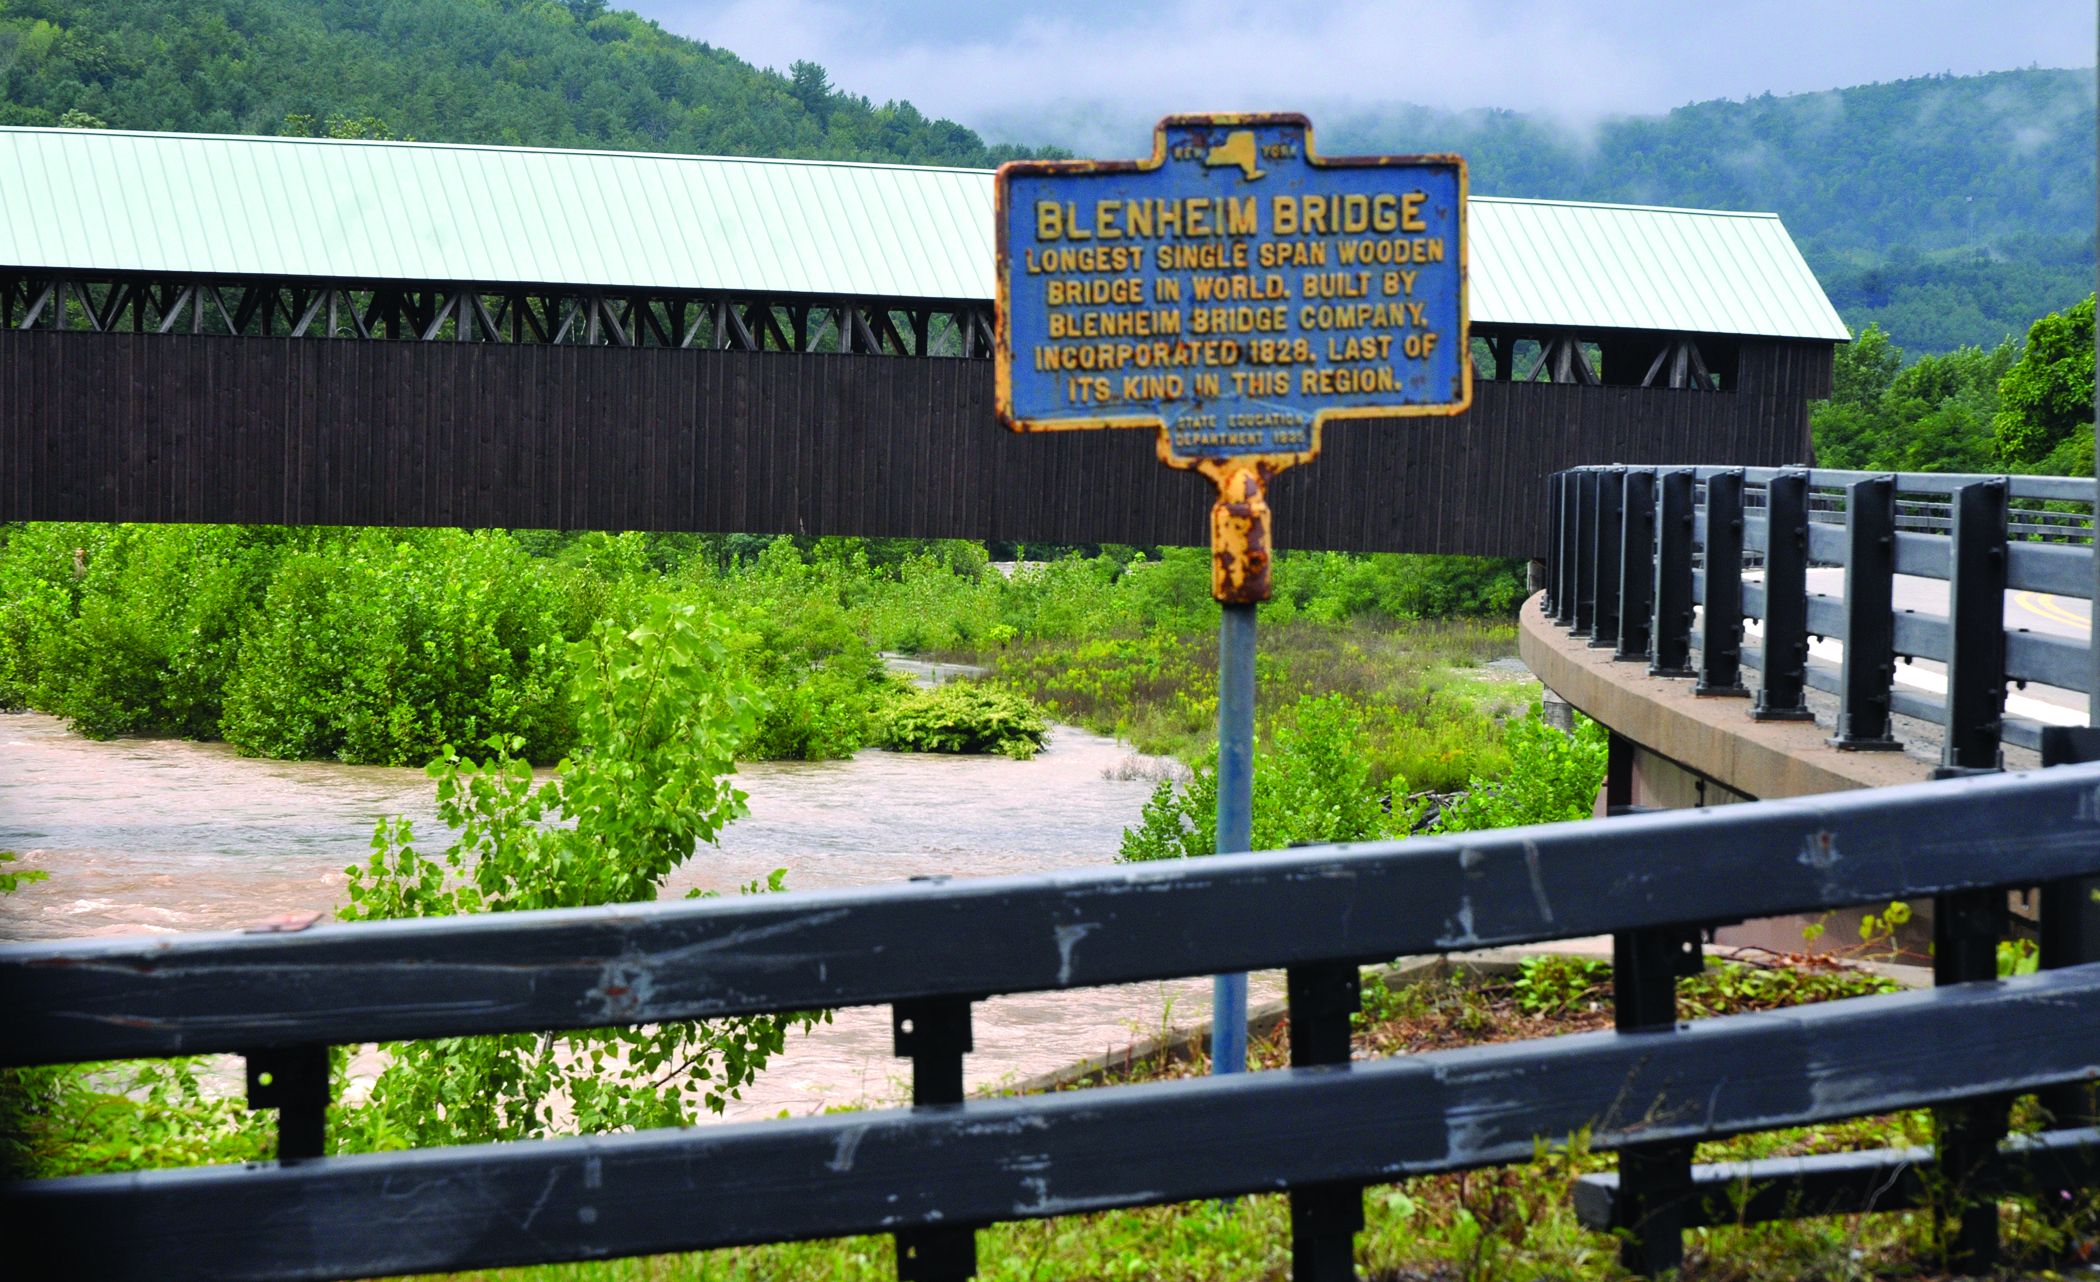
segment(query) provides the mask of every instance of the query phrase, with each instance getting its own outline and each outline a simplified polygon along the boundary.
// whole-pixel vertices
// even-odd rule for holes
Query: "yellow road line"
[[[2018,592],[2015,597],[2021,606],[2042,617],[2090,631],[2091,621],[2087,614],[2067,607],[2051,594],[2028,592]]]

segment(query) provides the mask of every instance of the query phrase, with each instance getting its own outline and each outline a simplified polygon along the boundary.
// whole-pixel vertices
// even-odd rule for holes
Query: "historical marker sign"
[[[1008,426],[1021,431],[1122,427],[1157,428],[1163,460],[1215,475],[1256,466],[1267,472],[1315,457],[1323,423],[1336,419],[1461,412],[1471,395],[1465,308],[1464,163],[1456,156],[1319,158],[1305,117],[1294,115],[1171,116],[1157,127],[1151,158],[1130,162],[1016,162],[1002,167],[997,179],[999,252],[998,411]]]
[[[1335,419],[1459,413],[1471,402],[1471,372],[1465,304],[1465,167],[1457,156],[1320,158],[1302,115],[1171,116],[1158,125],[1150,158],[1131,162],[1017,162],[1002,166],[997,176],[998,290],[995,404],[1004,423],[1018,431],[1130,427],[1157,429],[1159,455],[1169,465],[1200,470],[1218,486],[1211,516],[1214,596],[1221,602],[1217,851],[1231,854],[1251,846],[1255,609],[1270,593],[1269,475],[1317,456],[1323,424]],[[1245,975],[1224,975],[1213,988],[1214,1072],[1244,1069]]]

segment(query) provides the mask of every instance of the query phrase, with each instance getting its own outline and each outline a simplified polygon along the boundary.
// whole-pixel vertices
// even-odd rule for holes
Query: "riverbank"
[[[86,740],[42,713],[0,713],[0,845],[50,877],[0,899],[0,939],[240,929],[273,918],[317,914],[328,921],[345,899],[345,867],[368,856],[375,821],[405,814],[427,840],[441,835],[430,781],[421,770],[249,758],[226,746],[171,739]],[[1057,726],[1045,750],[1029,761],[864,750],[846,761],[752,763],[735,775],[751,810],[669,878],[665,899],[696,889],[727,893],[785,867],[789,890],[818,890],[936,876],[1017,875],[1112,862],[1125,827],[1136,824],[1154,780],[1177,766],[1077,727]],[[1018,1080],[1129,1042],[1162,1026],[1207,1019],[1210,984],[1200,980],[996,999],[979,1009],[969,1082],[973,1089]],[[851,1009],[788,1044],[723,1116],[735,1120],[896,1101],[909,1075],[893,1054],[887,1012]],[[1040,799],[1058,797],[1056,822],[1046,821]],[[1280,981],[1263,979],[1260,992],[1280,991]]]

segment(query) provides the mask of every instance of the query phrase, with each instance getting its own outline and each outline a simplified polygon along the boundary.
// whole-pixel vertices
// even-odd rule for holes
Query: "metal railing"
[[[1805,1196],[1866,1210],[1925,1200],[1962,1225],[1961,1259],[1987,1267],[1996,1242],[1995,1195],[2009,1188],[2057,1189],[2091,1183],[2100,1130],[2005,1139],[2008,1095],[2043,1090],[2057,1118],[2090,1126],[2089,1083],[2100,1063],[2100,967],[2078,879],[2100,873],[2100,764],[2067,766],[1836,795],[1389,843],[873,889],[315,927],[307,931],[41,942],[0,946],[1,1065],[28,1065],[218,1053],[246,1056],[253,1106],[280,1110],[277,1162],[14,1182],[0,1187],[0,1232],[37,1245],[49,1277],[319,1280],[496,1267],[857,1234],[895,1234],[903,1279],[961,1279],[974,1273],[976,1227],[1132,1206],[1287,1190],[1300,1282],[1351,1278],[1363,1187],[1424,1174],[1530,1161],[1537,1143],[1575,1138],[1622,1155],[1619,1182],[1587,1184],[1580,1205],[1624,1235],[1629,1263],[1648,1270],[1676,1263],[1682,1232],[1735,1190],[1749,1219],[1796,1213]],[[785,1120],[415,1151],[326,1156],[327,1048],[392,1040],[620,1026],[858,1005],[890,1005],[897,1053],[913,1062],[912,1107]],[[972,1005],[988,997],[1277,967],[1288,971],[1292,1068],[1013,1098],[963,1099]],[[1602,934],[1615,935],[1617,1030],[1351,1063],[1350,1026],[1365,962]],[[1941,988],[1677,1024],[1675,980],[1698,965],[1700,931],[1720,922],[1933,896]],[[1693,1167],[1695,1142],[1923,1106],[1943,1110],[1942,1150],[1852,1155],[1850,1175],[1919,1169],[1939,1179],[1857,1187],[1823,1169]],[[2005,887],[2045,887],[2043,973],[1997,981],[1993,943],[2007,931]]]
[[[1548,478],[1551,519],[1545,610],[1562,625],[1657,675],[1694,678],[1700,695],[1755,696],[1749,715],[1762,719],[1813,719],[1804,694],[1811,688],[1837,696],[1832,744],[1855,751],[1899,748],[1893,716],[1915,717],[1938,725],[1944,770],[1998,769],[2003,743],[2039,750],[2045,725],[2084,721],[2081,711],[2026,701],[2024,712],[2007,713],[2005,689],[2033,683],[2091,697],[2095,676],[2091,639],[2004,626],[2008,592],[2073,598],[2076,610],[2054,607],[2070,624],[2087,617],[2095,587],[2092,518],[2094,481],[2074,478],[1862,473],[1824,470],[1614,466],[1573,469]],[[1947,583],[1945,612],[1901,606],[1895,599],[1898,575]],[[1898,663],[1944,665],[1944,681],[1899,680]],[[1811,590],[1811,570],[1842,567],[1842,593]],[[1760,673],[1754,691],[1743,682],[1745,668]]]

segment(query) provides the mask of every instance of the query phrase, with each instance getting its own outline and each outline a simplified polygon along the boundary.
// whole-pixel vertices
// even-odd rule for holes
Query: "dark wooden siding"
[[[99,520],[655,529],[1159,544],[1206,542],[1207,483],[1157,464],[1150,432],[1093,432],[1014,437],[995,423],[989,362],[869,356],[32,332],[0,332],[0,520]],[[1466,416],[1347,424],[1328,430],[1322,460],[1282,476],[1272,496],[1280,547],[1535,556],[1543,547],[1542,477],[1570,465],[1613,461],[1778,464],[1808,461],[1807,400],[1829,392],[1828,344],[1744,343],[1738,389],[1727,393],[1482,382]]]

